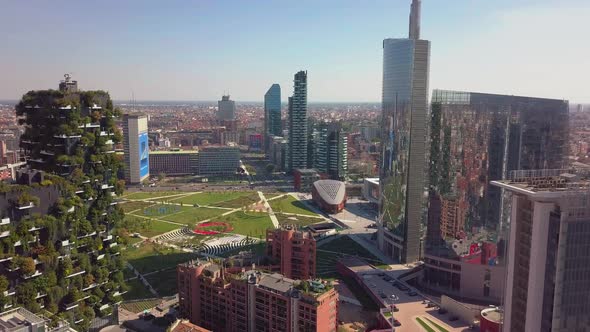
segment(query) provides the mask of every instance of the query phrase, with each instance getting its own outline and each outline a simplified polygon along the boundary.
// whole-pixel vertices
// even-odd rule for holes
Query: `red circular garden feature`
[[[193,232],[200,235],[212,235],[229,232],[233,230],[233,228],[230,224],[222,222],[207,222],[205,223],[197,224]]]

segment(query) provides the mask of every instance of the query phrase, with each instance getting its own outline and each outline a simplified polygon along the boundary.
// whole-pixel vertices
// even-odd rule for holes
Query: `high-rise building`
[[[198,166],[199,174],[204,175],[231,175],[236,174],[240,165],[240,153],[238,145],[230,145],[228,146],[210,146],[204,147],[199,151],[198,160]]]
[[[561,100],[441,90],[434,89],[432,96],[430,130],[430,193],[428,213],[428,229],[424,254],[425,270],[424,285],[447,294],[493,302],[500,302],[504,284],[502,280],[505,272],[502,244],[505,240],[498,228],[502,220],[502,194],[500,188],[490,185],[490,181],[504,179],[509,171],[520,168],[561,168],[567,156],[568,122],[568,102]],[[445,269],[449,265],[458,267],[455,269]]]
[[[419,24],[420,0],[413,0],[411,13],[409,38],[397,39],[384,39],[383,44],[382,146],[382,154],[380,172],[380,185],[382,192],[379,210],[378,237],[379,248],[387,255],[401,262],[414,262],[420,258],[421,252],[422,220],[424,216],[424,198],[425,185],[427,119],[428,109],[428,90],[430,41],[419,39]]]
[[[298,71],[294,77],[294,91],[293,96],[289,98],[288,121],[289,132],[288,149],[288,172],[292,172],[295,168],[306,168],[308,155],[308,128],[307,105],[307,71]]]
[[[128,184],[138,184],[149,177],[149,151],[148,128],[148,121],[146,115],[132,114],[125,114],[123,118],[124,149],[126,166],[125,171],[125,177]]]
[[[59,90],[28,91],[16,106],[16,113],[22,119],[24,131],[21,137],[21,146],[29,168],[19,170],[16,183],[9,186],[0,193],[0,224],[2,228],[0,251],[0,276],[5,277],[9,283],[1,282],[0,307],[21,306],[35,313],[44,308],[57,317],[67,319],[75,329],[86,332],[96,314],[104,314],[117,302],[121,301],[121,295],[125,287],[123,275],[124,263],[120,256],[116,236],[112,234],[116,224],[122,221],[124,213],[117,205],[116,197],[124,191],[124,182],[116,178],[121,164],[112,147],[123,140],[114,119],[121,116],[106,92],[71,90],[64,88]],[[104,294],[92,301],[85,301],[94,294]]]
[[[511,172],[506,180],[495,181],[491,183],[510,194],[508,202],[510,206],[510,226],[507,250],[507,272],[504,311],[504,331],[518,332],[549,331],[557,332],[590,330],[590,320],[588,319],[590,279],[590,178],[588,173],[583,174],[562,170],[527,170]]]
[[[238,268],[237,273],[228,273],[227,269],[211,262],[190,262],[177,266],[177,280],[180,311],[192,323],[214,331],[238,332],[275,331],[295,332],[300,331],[337,331],[338,293],[330,284],[317,280],[294,280],[277,273],[271,274],[255,270],[245,271]]]
[[[270,136],[282,136],[281,104],[281,92],[279,84],[273,84],[266,93],[264,97],[264,121],[265,131],[264,136],[266,144],[265,143],[265,148],[268,153],[270,143],[269,145]]]
[[[199,174],[199,152],[196,150],[175,150],[171,151],[151,151],[149,155],[149,165],[150,173],[154,175],[164,174],[167,175],[192,175]]]
[[[294,279],[306,280],[315,277],[316,263],[316,241],[312,234],[308,231],[298,231],[290,227],[291,228],[268,229],[266,235],[266,241],[267,255],[276,261],[280,263],[280,271],[284,276]]]
[[[314,138],[316,141],[314,145],[315,148],[314,163],[313,167],[321,173],[326,174],[330,179],[339,180],[344,180],[348,173],[348,139],[339,123],[319,123],[317,133]]]
[[[7,164],[8,164],[7,151],[7,146],[5,142],[6,141],[0,140],[0,166]]]
[[[236,119],[235,113],[236,111],[235,103],[232,99],[231,101],[229,95],[223,95],[221,100],[218,101],[218,104],[217,119],[221,121],[232,121]]]

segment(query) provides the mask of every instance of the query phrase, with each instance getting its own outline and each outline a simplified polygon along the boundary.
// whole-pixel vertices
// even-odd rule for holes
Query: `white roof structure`
[[[346,196],[345,183],[340,181],[332,180],[319,180],[313,183],[313,184],[321,198],[328,204],[336,205],[342,203]]]

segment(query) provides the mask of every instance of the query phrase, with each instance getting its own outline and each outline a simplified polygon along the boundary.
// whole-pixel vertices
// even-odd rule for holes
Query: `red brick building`
[[[266,240],[267,255],[280,264],[280,273],[287,277],[295,279],[304,280],[310,279],[315,277],[316,263],[316,241],[311,232],[305,231],[297,231],[292,228],[285,229],[267,229]]]
[[[189,318],[192,323],[214,331],[240,332],[249,331],[283,331],[287,332],[304,331],[324,331],[329,332],[337,330],[338,293],[331,285],[320,281],[296,281],[275,273],[271,274],[254,270],[233,274],[228,273],[218,265],[211,262],[190,262],[177,266],[177,273],[180,310],[183,315]]]
[[[312,196],[315,203],[324,211],[330,213],[339,213],[345,207],[347,197],[346,194],[346,187],[344,182],[333,180],[320,180],[314,182],[312,188]]]

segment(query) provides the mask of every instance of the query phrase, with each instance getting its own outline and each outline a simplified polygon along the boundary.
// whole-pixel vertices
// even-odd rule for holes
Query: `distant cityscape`
[[[442,89],[430,86],[430,61],[437,48],[421,36],[421,0],[411,1],[407,38],[384,38],[381,103],[314,103],[307,100],[315,74],[302,68],[292,68],[292,87],[270,82],[258,101],[238,101],[226,92],[216,101],[113,101],[106,90],[88,90],[69,73],[45,90],[28,91],[19,101],[0,102],[0,331],[152,331],[156,332],[219,331],[479,331],[483,332],[590,331],[590,143],[590,104],[572,104],[566,100]]]

